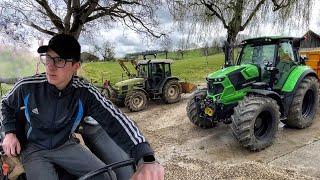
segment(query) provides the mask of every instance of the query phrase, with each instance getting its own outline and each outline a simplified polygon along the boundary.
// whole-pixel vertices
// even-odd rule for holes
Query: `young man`
[[[11,156],[15,156],[20,153],[21,149],[20,143],[15,134],[16,129],[15,124],[20,119],[15,119],[14,114],[23,106],[27,120],[25,131],[25,135],[27,138],[27,147],[21,151],[21,158],[28,179],[32,180],[41,179],[59,179],[55,169],[56,165],[66,170],[70,173],[77,176],[81,176],[91,171],[105,166],[105,164],[92,153],[77,142],[72,135],[84,117],[89,116],[93,117],[121,148],[125,150],[131,157],[135,158],[139,165],[137,172],[133,175],[132,179],[164,179],[164,170],[162,166],[155,161],[152,150],[145,138],[131,120],[118,109],[114,107],[110,101],[104,98],[94,86],[86,83],[74,74],[80,66],[80,45],[74,37],[64,34],[60,34],[55,36],[50,40],[48,45],[39,47],[38,53],[46,53],[41,55],[41,60],[44,64],[47,73],[25,78],[17,82],[13,88],[2,98],[3,131],[5,135],[2,146],[6,155]],[[107,177],[101,174],[100,179],[104,179]]]

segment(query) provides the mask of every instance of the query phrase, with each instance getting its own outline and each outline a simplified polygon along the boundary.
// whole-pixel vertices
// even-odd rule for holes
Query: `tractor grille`
[[[213,83],[209,81],[207,84],[209,94],[214,94],[212,95],[222,93],[224,88],[223,88],[222,84],[213,84]]]

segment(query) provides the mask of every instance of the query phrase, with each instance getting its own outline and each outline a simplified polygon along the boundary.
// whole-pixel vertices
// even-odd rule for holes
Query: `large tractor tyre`
[[[125,107],[125,104],[124,100],[117,100],[113,102],[116,106],[121,107]]]
[[[316,114],[319,104],[319,86],[317,78],[309,76],[303,79],[294,95],[291,105],[289,109],[288,115],[287,119],[282,121],[285,124],[290,127],[298,128],[300,129],[305,128],[311,125]]]
[[[146,95],[143,91],[139,90],[134,90],[126,95],[125,101],[125,105],[131,112],[135,112],[140,111],[145,108],[147,101],[147,97]]]
[[[119,107],[125,107],[125,99],[123,98],[119,98],[119,95],[116,94],[116,92],[112,92],[111,95],[111,97],[110,98],[113,103],[114,104]]]
[[[162,98],[165,102],[169,104],[178,102],[180,100],[182,91],[181,84],[177,81],[179,80],[169,80],[164,86],[163,91]]]
[[[276,101],[268,97],[258,96],[250,96],[244,98],[234,109],[234,113],[231,117],[232,121],[231,128],[233,132],[234,137],[239,141],[242,146],[250,150],[255,151],[259,151],[266,148],[271,145],[278,128],[280,117],[279,107]]]
[[[204,115],[204,112],[200,112],[200,103],[205,99],[207,94],[207,90],[205,89],[197,89],[192,95],[187,104],[186,111],[187,111],[187,115],[190,121],[194,124],[200,127],[205,129],[207,128],[211,128],[216,126],[216,122],[213,122],[208,120],[201,117],[201,115]],[[194,99],[198,99],[197,101]]]

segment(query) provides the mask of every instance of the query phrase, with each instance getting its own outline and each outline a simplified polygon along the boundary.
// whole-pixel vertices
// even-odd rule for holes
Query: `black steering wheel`
[[[114,170],[122,167],[129,166],[133,166],[134,173],[136,170],[136,164],[134,159],[133,158],[126,160],[117,162],[115,163],[109,164],[104,167],[101,168],[90,172],[84,175],[77,180],[86,180],[94,177],[103,173],[107,172],[110,177],[111,180],[117,180],[116,174],[115,174]]]

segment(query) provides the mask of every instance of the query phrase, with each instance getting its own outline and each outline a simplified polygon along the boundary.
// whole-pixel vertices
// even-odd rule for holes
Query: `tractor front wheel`
[[[164,86],[163,91],[163,95],[162,99],[167,103],[169,104],[177,102],[180,100],[181,96],[182,89],[180,83],[179,84],[178,80],[169,80]]]
[[[303,79],[294,95],[288,115],[287,119],[282,121],[282,122],[290,127],[298,128],[300,129],[305,128],[311,125],[316,114],[319,104],[319,86],[317,78],[309,76]]]
[[[187,104],[186,111],[187,111],[187,115],[190,121],[194,124],[202,128],[211,128],[216,126],[216,122],[210,121],[208,119],[202,118],[205,117],[204,112],[203,110],[201,113],[200,106],[201,102],[206,98],[207,90],[205,89],[198,89],[200,90],[196,90],[192,95]]]
[[[143,91],[139,90],[134,90],[126,95],[125,101],[125,105],[131,112],[135,112],[140,111],[146,106],[147,101],[147,97],[145,93]]]
[[[278,128],[280,117],[279,107],[275,100],[268,97],[258,96],[250,96],[245,98],[239,102],[238,106],[234,108],[234,113],[231,117],[232,121],[231,128],[233,132],[234,137],[239,141],[242,146],[250,150],[259,151],[271,145]]]

